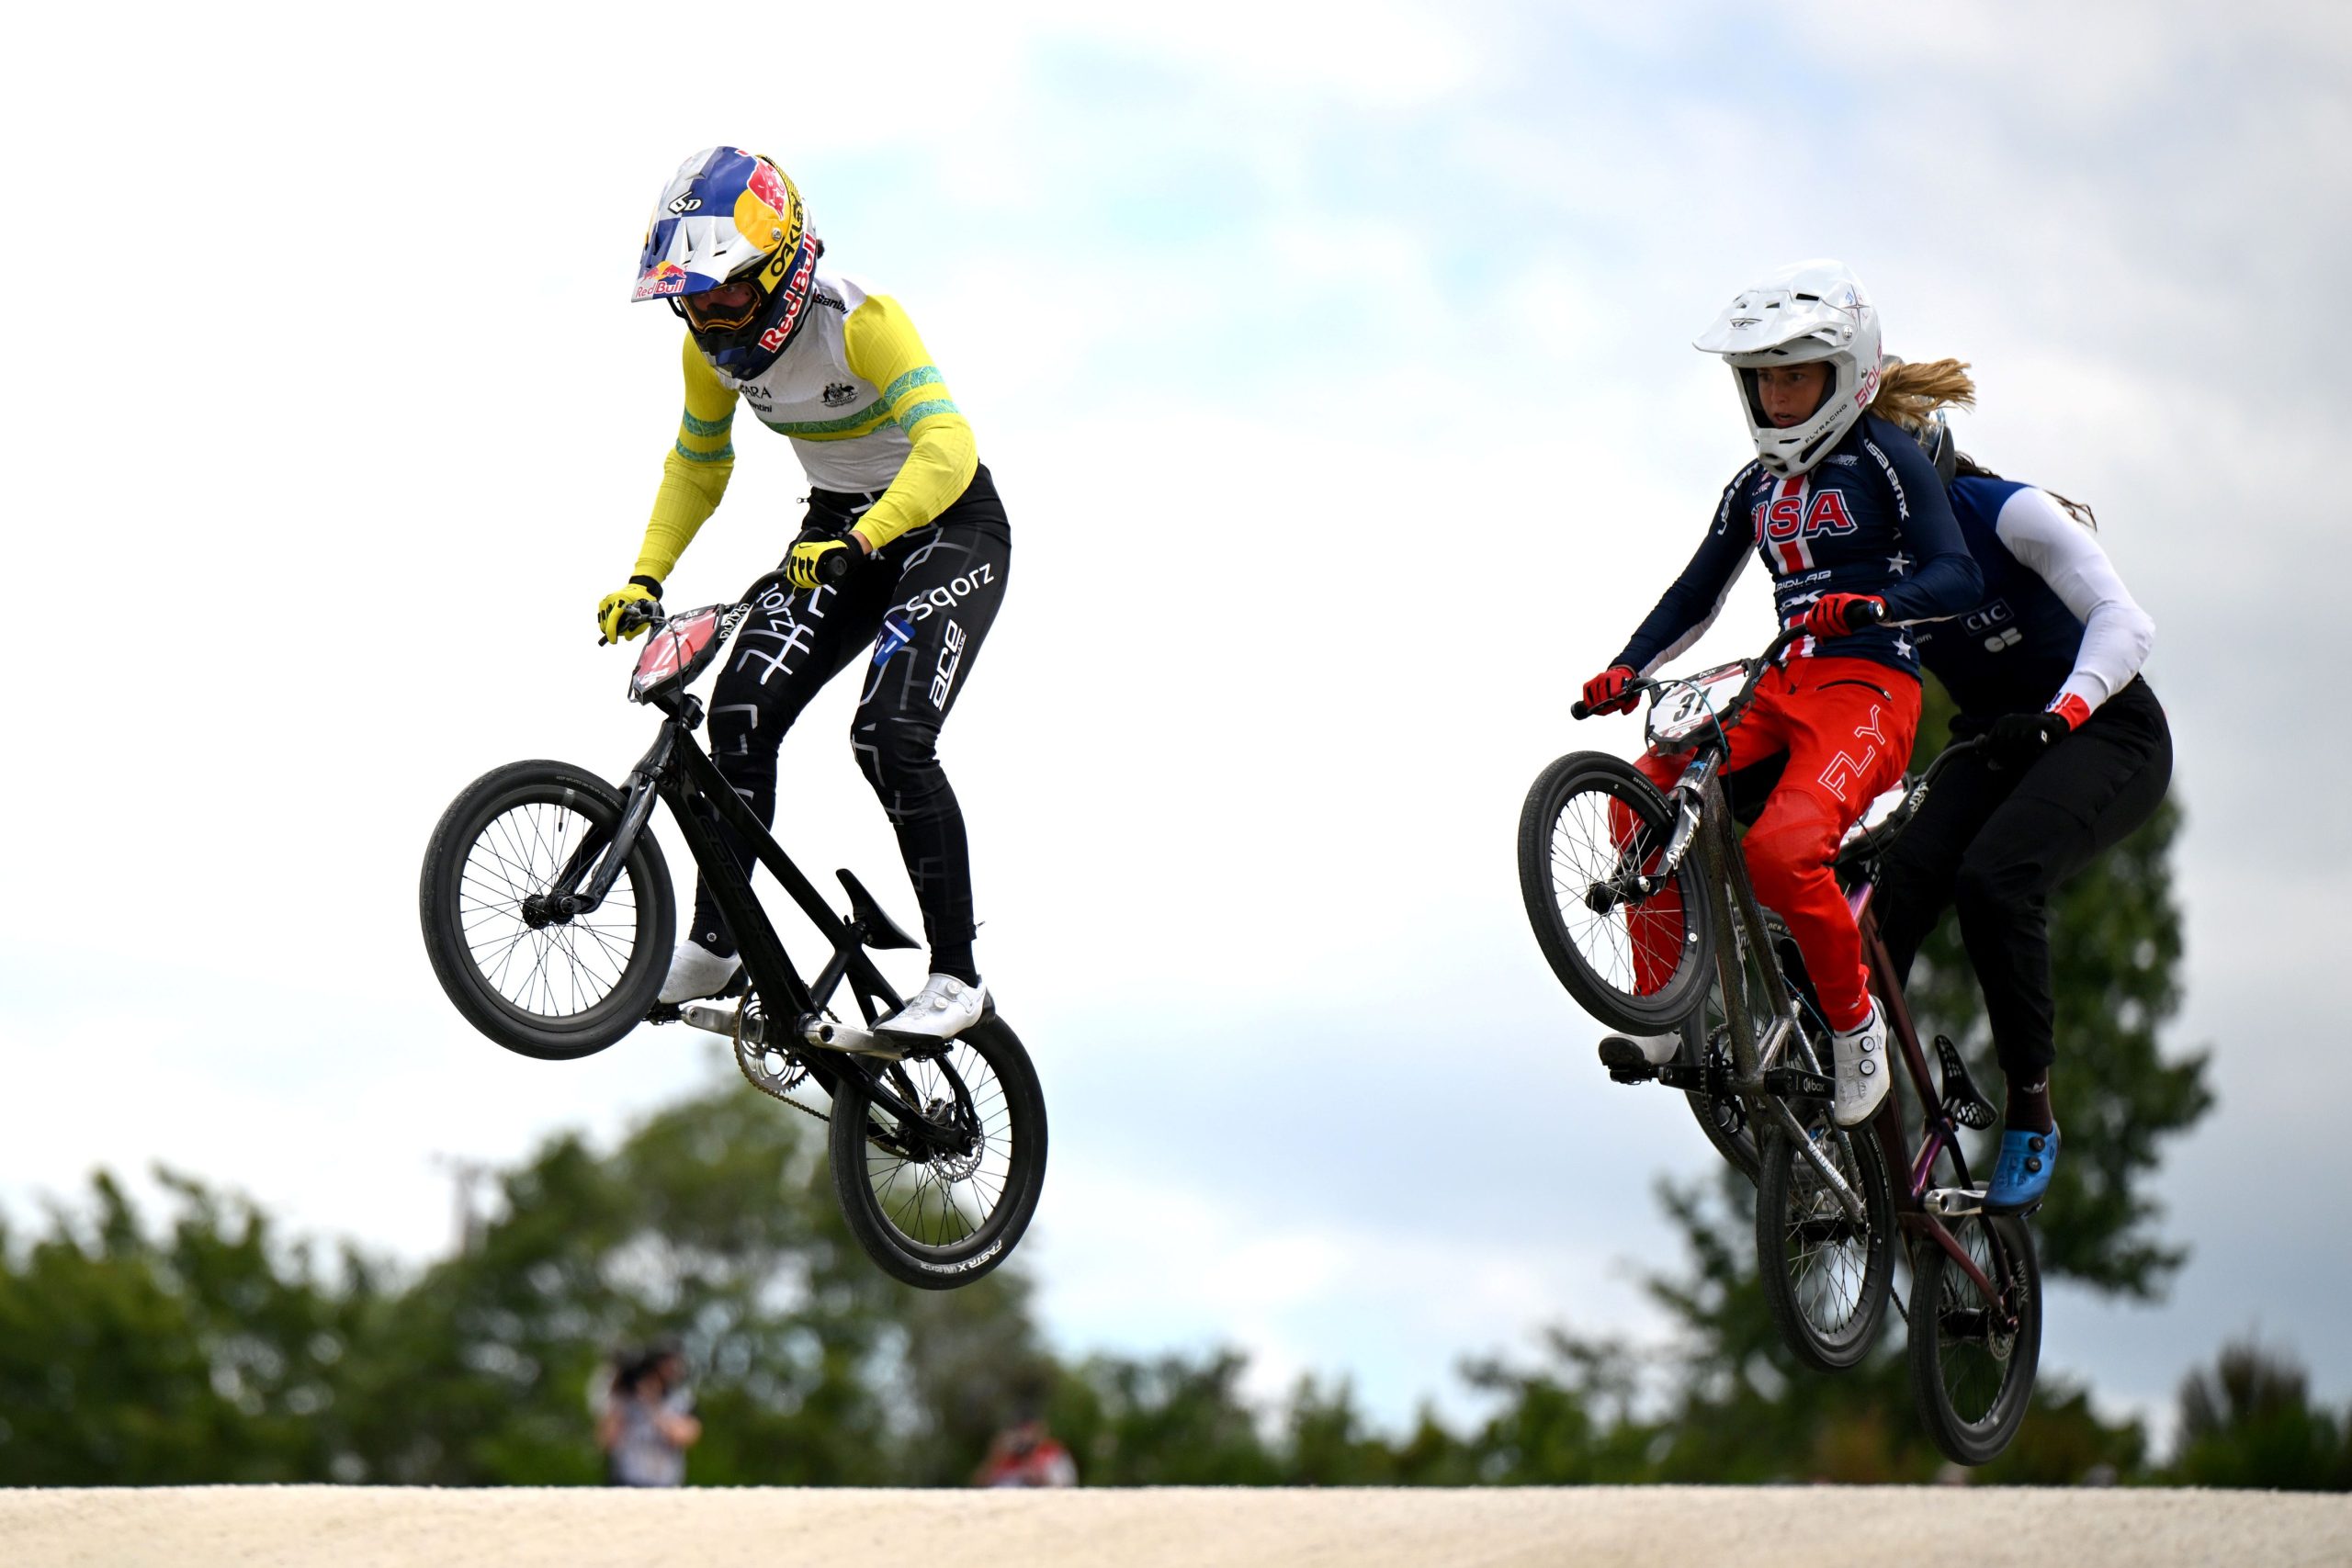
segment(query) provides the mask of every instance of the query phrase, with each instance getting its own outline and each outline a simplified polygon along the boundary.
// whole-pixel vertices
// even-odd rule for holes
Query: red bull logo
[[[816,255],[816,246],[805,243],[799,248],[797,267],[784,288],[785,309],[779,320],[763,333],[759,341],[761,348],[772,353],[781,351],[790,341],[809,298]]]
[[[750,191],[779,214],[788,217],[794,214],[797,207],[797,194],[786,178],[773,164],[762,161],[755,163],[748,182]]]
[[[684,290],[688,275],[684,267],[675,263],[662,262],[648,269],[641,275],[634,292],[633,300],[640,300],[680,294]]]

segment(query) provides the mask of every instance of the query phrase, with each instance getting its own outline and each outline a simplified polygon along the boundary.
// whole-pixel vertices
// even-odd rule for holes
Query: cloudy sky
[[[1971,359],[1984,395],[1962,440],[2002,469],[2096,502],[2110,551],[2160,627],[2151,672],[2177,727],[2189,998],[2173,1042],[2213,1046],[2221,1108],[2175,1151],[2159,1187],[2194,1260],[2161,1308],[2060,1297],[2044,1355],[2123,1409],[2164,1404],[2185,1367],[2247,1328],[2300,1350],[2329,1398],[2352,1397],[2346,1032],[2335,993],[2352,832],[2332,802],[2352,750],[2327,695],[2348,640],[2335,603],[2352,216],[2352,23],[2325,6],[1941,6],[1258,5],[794,11],[659,28],[634,7],[135,8],[92,39],[51,11],[9,63],[6,235],[45,285],[0,324],[0,481],[26,650],[12,699],[8,887],[0,913],[0,1203],[20,1217],[96,1167],[167,1162],[251,1190],[300,1224],[424,1258],[448,1243],[447,1156],[512,1160],[556,1127],[619,1128],[718,1070],[693,1035],[649,1031],[579,1065],[506,1056],[456,1019],[423,961],[413,888],[429,827],[468,779],[515,756],[560,756],[618,776],[650,737],[589,613],[627,575],[678,407],[675,326],[626,297],[649,200],[684,153],[724,138],[771,152],[797,175],[834,263],[905,301],[971,419],[1015,520],[1014,588],[944,748],[974,830],[986,970],[1041,1066],[1054,1118],[1054,1169],[1025,1256],[1066,1348],[1248,1345],[1270,1389],[1305,1370],[1348,1373],[1387,1416],[1445,1387],[1464,1353],[1527,1347],[1540,1324],[1654,1330],[1629,1269],[1672,1257],[1648,1187],[1708,1157],[1668,1097],[1613,1089],[1521,923],[1510,852],[1520,795],[1552,754],[1636,743],[1632,726],[1571,728],[1566,707],[1683,559],[1747,441],[1721,367],[1687,346],[1738,285],[1795,256],[1840,255],[1870,282],[1895,354]],[[854,864],[911,920],[888,829],[849,760],[846,693],[828,693],[788,744],[784,841],[812,865]],[[781,552],[804,488],[786,445],[752,431],[724,509],[671,580],[673,604],[728,598]],[[1702,652],[1743,652],[1768,635],[1763,581],[1752,573]]]

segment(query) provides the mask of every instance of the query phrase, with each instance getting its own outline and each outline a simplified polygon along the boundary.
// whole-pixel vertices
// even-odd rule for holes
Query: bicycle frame
[[[704,716],[700,702],[690,695],[670,692],[656,700],[665,715],[661,732],[629,773],[624,810],[610,840],[583,843],[547,897],[575,914],[594,908],[616,881],[657,799],[667,804],[729,926],[768,1026],[789,1029],[784,1039],[764,1042],[801,1065],[833,1097],[845,1076],[855,1073],[871,1100],[897,1119],[900,1137],[935,1142],[943,1150],[958,1152],[955,1139],[900,1095],[890,1083],[895,1060],[802,1045],[844,979],[867,1026],[903,1004],[865,950],[870,926],[860,911],[841,917],[742,801],[693,737]],[[812,985],[803,981],[743,871],[718,834],[720,822],[736,831],[819,931],[831,933],[834,951]],[[919,1058],[946,1050],[945,1043],[909,1050],[907,1057]],[[949,1075],[962,1098],[961,1077]]]
[[[1800,1003],[1782,976],[1736,840],[1722,774],[1728,753],[1727,732],[1753,698],[1760,680],[1802,632],[1792,627],[1781,633],[1755,662],[1738,693],[1692,747],[1692,759],[1667,796],[1679,808],[1676,825],[1656,870],[1636,878],[1645,896],[1670,879],[1687,853],[1698,853],[1703,881],[1720,895],[1707,899],[1724,1019],[1734,1061],[1729,1081],[1709,1082],[1705,1069],[1662,1068],[1658,1077],[1670,1087],[1736,1095],[1782,1130],[1853,1219],[1861,1219],[1861,1202],[1784,1101],[1789,1093],[1822,1088],[1795,1076],[1799,1071],[1818,1077],[1818,1064],[1782,1064],[1792,1041],[1804,1052]],[[1943,1249],[1996,1312],[2007,1316],[1999,1290],[1927,1201],[1938,1159],[1950,1155],[1962,1190],[1971,1186],[1966,1158],[1937,1078],[1929,1068],[1869,902],[1876,882],[1874,856],[1915,816],[1942,766],[1967,748],[1949,749],[1909,792],[1897,813],[1860,845],[1871,865],[1849,896],[1871,983],[1924,1112],[1917,1147],[1905,1145],[1899,1096],[1890,1093],[1870,1124],[1888,1169],[1906,1177],[1892,1194],[1905,1239],[1926,1238]],[[1747,955],[1753,953],[1766,970],[1768,993],[1783,1000],[1770,1021],[1751,1016],[1745,979]],[[1655,700],[1665,683],[1644,682]],[[1989,1232],[1999,1268],[1997,1232]]]

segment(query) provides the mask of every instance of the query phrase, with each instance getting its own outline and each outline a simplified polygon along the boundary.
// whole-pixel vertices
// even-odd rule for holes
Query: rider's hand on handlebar
[[[1848,593],[1824,593],[1807,610],[1801,623],[1805,632],[1812,637],[1825,638],[1843,637],[1885,620],[1886,603],[1877,596]]]
[[[794,543],[786,561],[786,577],[795,589],[811,590],[822,583],[831,583],[842,577],[867,553],[868,547],[864,538],[854,531],[846,535],[807,537]]]
[[[644,604],[658,611],[662,586],[659,580],[641,575],[632,577],[628,585],[600,599],[596,614],[601,635],[600,645],[632,638],[643,632],[648,622],[632,616],[633,624],[624,628],[621,624],[624,611],[632,604]]]
[[[1612,667],[1585,682],[1582,692],[1584,705],[1589,715],[1600,715],[1632,711],[1637,705],[1638,697],[1627,694],[1627,689],[1636,677],[1636,672],[1630,667],[1620,664]]]
[[[2029,766],[2045,751],[2070,734],[2079,721],[2065,704],[2042,712],[2007,714],[1994,720],[1986,732],[1986,746],[1990,760],[2001,767],[2021,770]]]

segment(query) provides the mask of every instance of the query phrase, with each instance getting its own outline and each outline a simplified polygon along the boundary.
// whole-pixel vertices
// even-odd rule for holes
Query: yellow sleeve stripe
[[[731,472],[734,452],[729,435],[738,393],[720,381],[688,333],[681,345],[684,405],[672,451],[664,457],[662,480],[652,508],[636,569],[637,574],[666,581],[681,555],[722,499]]]

